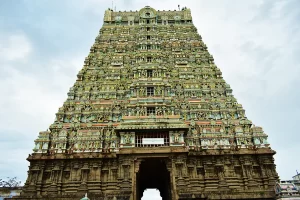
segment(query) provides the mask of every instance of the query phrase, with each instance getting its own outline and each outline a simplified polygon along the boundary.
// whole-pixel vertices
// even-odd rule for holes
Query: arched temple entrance
[[[140,165],[138,173],[136,175],[136,194],[137,200],[141,200],[143,193],[145,189],[153,188],[157,188],[160,192],[160,196],[162,197],[162,200],[172,200],[171,193],[170,173],[167,169],[166,164],[164,159],[160,158],[147,158],[142,161]]]

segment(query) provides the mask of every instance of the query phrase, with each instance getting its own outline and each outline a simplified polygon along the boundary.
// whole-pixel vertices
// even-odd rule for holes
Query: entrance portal
[[[136,176],[136,188],[137,200],[141,200],[144,190],[150,188],[157,188],[160,192],[160,194],[162,198],[162,200],[170,200],[172,199],[171,195],[171,191],[170,174],[167,169],[164,159],[158,158],[148,158],[141,162],[140,166],[139,171]]]

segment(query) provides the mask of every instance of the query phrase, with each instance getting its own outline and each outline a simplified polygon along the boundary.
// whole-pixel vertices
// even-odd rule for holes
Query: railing
[[[152,130],[154,131],[149,131],[140,133],[136,133],[135,138],[135,146],[138,147],[155,147],[164,146],[168,146],[170,145],[169,136],[168,132],[163,131],[159,130]],[[143,139],[148,139],[148,140],[152,138],[153,139],[163,139],[163,144],[159,143],[161,144],[156,143],[152,144],[146,144],[145,141],[143,143]]]

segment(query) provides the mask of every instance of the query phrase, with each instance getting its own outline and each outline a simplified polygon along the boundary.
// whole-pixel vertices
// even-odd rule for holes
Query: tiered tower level
[[[48,130],[41,132],[36,140],[33,152],[28,158],[30,164],[27,181],[20,199],[79,199],[87,192],[90,199],[125,200],[140,200],[145,188],[158,188],[164,200],[192,199],[266,199],[274,197],[273,187],[278,178],[273,157],[275,151],[270,148],[267,138],[261,127],[254,126],[245,115],[245,111],[232,94],[232,89],[223,79],[221,71],[215,64],[192,21],[191,11],[187,8],[177,11],[159,11],[147,6],[139,11],[119,12],[106,9],[103,25],[78,75],[75,83],[68,93],[68,98],[57,112],[55,121]]]

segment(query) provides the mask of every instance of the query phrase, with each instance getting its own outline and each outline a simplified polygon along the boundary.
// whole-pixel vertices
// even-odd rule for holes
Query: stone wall
[[[254,197],[261,198],[267,197],[271,198],[275,195],[273,189],[278,176],[276,172],[273,157],[273,153],[269,151],[259,152],[254,152],[254,150],[232,150],[228,151],[212,150],[204,150],[187,153],[174,153],[168,154],[164,153],[158,154],[140,154],[137,150],[134,155],[122,154],[118,154],[105,158],[99,158],[98,154],[83,155],[67,159],[46,159],[44,160],[32,158],[28,178],[25,184],[23,194],[30,195],[30,198],[39,198],[43,199],[48,196],[62,197],[71,195],[79,197],[87,192],[91,198],[93,196],[122,199],[127,198],[134,199],[136,176],[139,170],[140,163],[143,159],[156,157],[165,161],[167,169],[169,170],[173,185],[172,189],[173,199],[186,199],[194,197],[207,197],[210,199],[226,198],[231,199],[235,198],[237,199]]]

